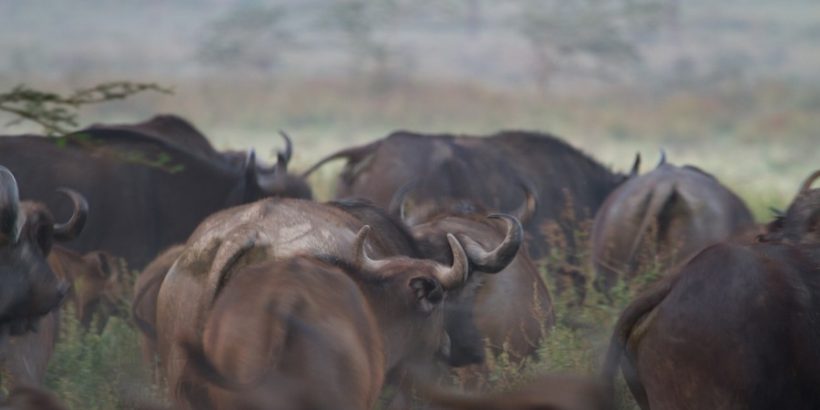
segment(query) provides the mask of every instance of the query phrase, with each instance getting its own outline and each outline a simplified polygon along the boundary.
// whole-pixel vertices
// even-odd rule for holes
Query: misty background
[[[784,205],[791,197],[804,177],[820,165],[820,3],[812,0],[733,0],[717,2],[704,0],[436,0],[192,0],[123,2],[111,0],[0,0],[0,92],[22,83],[43,90],[67,91],[113,80],[151,81],[173,89],[173,95],[150,93],[81,110],[82,124],[142,121],[157,113],[174,113],[189,119],[220,148],[255,149],[260,156],[272,161],[271,150],[282,144],[275,131],[285,129],[295,140],[294,170],[299,170],[339,148],[385,136],[393,130],[487,134],[506,128],[540,130],[558,135],[619,171],[628,169],[636,152],[644,154],[644,169],[653,166],[662,147],[673,164],[693,163],[714,174],[748,200],[759,218],[767,219],[769,205]],[[39,131],[29,123],[3,127],[1,134]],[[315,183],[322,185],[339,167],[323,169]],[[2,125],[13,118],[0,114]]]

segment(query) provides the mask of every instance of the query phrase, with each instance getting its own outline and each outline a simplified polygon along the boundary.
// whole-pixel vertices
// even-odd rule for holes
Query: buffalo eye
[[[417,306],[422,313],[429,314],[433,310],[435,306],[443,300],[443,291],[440,284],[434,279],[426,277],[415,277],[409,281],[409,286],[413,292]]]

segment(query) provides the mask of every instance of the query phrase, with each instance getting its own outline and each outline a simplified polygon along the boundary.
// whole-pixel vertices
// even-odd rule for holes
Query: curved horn
[[[246,159],[244,167],[244,175],[246,190],[249,191],[256,189],[257,191],[260,187],[260,182],[256,162],[256,157],[255,150],[249,149],[246,155]]]
[[[19,238],[24,218],[20,218],[19,205],[19,195],[17,183],[13,175],[7,168],[0,166],[0,234],[9,238],[12,243],[16,243]]]
[[[483,247],[471,238],[463,235],[461,237],[466,252],[472,265],[478,270],[487,273],[495,273],[499,272],[508,266],[516,256],[519,250],[523,240],[523,229],[521,224],[518,219],[510,215],[502,214],[492,214],[487,217],[491,219],[503,219],[507,225],[507,230],[504,240],[494,249],[490,251],[486,251]]]
[[[81,232],[85,225],[88,213],[88,204],[85,198],[79,193],[73,190],[66,188],[60,188],[56,191],[65,195],[71,199],[74,205],[74,210],[69,220],[64,223],[57,223],[53,225],[54,233],[54,238],[59,241],[67,241],[76,238]]]
[[[816,179],[820,177],[820,170],[817,170],[808,177],[803,183],[798,193],[798,195],[799,195],[806,192],[811,189],[811,185],[816,181]]]
[[[442,287],[446,290],[456,288],[463,284],[468,277],[469,261],[467,254],[459,241],[452,234],[448,233],[447,237],[453,256],[453,265],[449,267],[438,266],[435,272],[436,279],[441,283]]]
[[[639,170],[641,162],[641,157],[640,152],[636,152],[636,154],[634,162],[629,175],[630,178],[637,176],[639,174]]]
[[[246,175],[250,173],[256,174],[256,155],[254,149],[249,149],[246,155],[245,166],[245,171]]]
[[[407,194],[415,188],[418,184],[418,178],[406,183],[394,193],[387,210],[390,215],[398,216],[402,221],[406,221],[405,217],[406,217],[405,207]]]
[[[371,229],[370,225],[364,225],[358,232],[354,244],[354,265],[361,270],[377,274],[384,265],[384,261],[373,260],[367,255],[366,248],[367,237]]]
[[[519,181],[520,187],[524,190],[525,200],[512,214],[514,216],[523,224],[527,223],[531,220],[535,213],[538,205],[535,190],[531,184],[523,181]]]
[[[279,134],[281,135],[285,142],[285,151],[277,151],[277,162],[276,166],[277,170],[286,173],[287,171],[287,167],[291,159],[293,151],[292,142],[290,138],[287,133],[282,130],[279,130]]]
[[[662,147],[660,150],[660,159],[656,167],[659,167],[665,164],[666,162],[666,153],[664,149]]]

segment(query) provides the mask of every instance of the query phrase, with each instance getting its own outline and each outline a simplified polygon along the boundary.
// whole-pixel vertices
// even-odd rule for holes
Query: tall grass
[[[54,391],[70,409],[94,410],[137,409],[140,404],[154,403],[160,395],[158,387],[151,385],[149,375],[142,361],[138,339],[138,332],[127,319],[116,317],[110,318],[100,333],[84,329],[74,315],[72,307],[68,306],[61,313],[60,332],[59,339],[47,372],[46,387]],[[96,322],[89,329],[97,329]]]

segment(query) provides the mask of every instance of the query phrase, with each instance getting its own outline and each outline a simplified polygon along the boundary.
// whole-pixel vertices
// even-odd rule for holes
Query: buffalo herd
[[[189,122],[171,114],[135,124],[98,124],[57,138],[31,135],[0,137],[0,371],[7,394],[0,409],[63,409],[57,398],[40,387],[65,314],[73,314],[86,332],[101,332],[110,316],[126,317],[139,329],[144,360],[169,399],[169,404],[133,403],[134,408],[201,409],[531,409],[604,410],[617,406],[617,374],[622,373],[631,394],[642,409],[820,409],[820,189],[811,189],[820,172],[806,179],[789,207],[768,224],[757,225],[744,201],[710,174],[692,165],[675,166],[663,159],[653,170],[640,174],[640,155],[626,173],[615,172],[554,135],[509,130],[485,137],[398,131],[371,143],[330,154],[299,175],[287,169],[294,150],[290,136],[280,131],[284,145],[273,166],[257,161],[254,151],[219,151]],[[514,367],[543,358],[541,348],[559,322],[554,297],[570,299],[565,309],[584,304],[591,286],[608,299],[638,277],[649,283],[624,309],[614,327],[600,375],[545,374],[501,393],[488,391],[492,362],[501,357]],[[314,171],[335,160],[343,160],[333,201],[316,202],[307,179]],[[129,269],[143,271],[133,281]],[[456,373],[463,389],[452,383]]]

